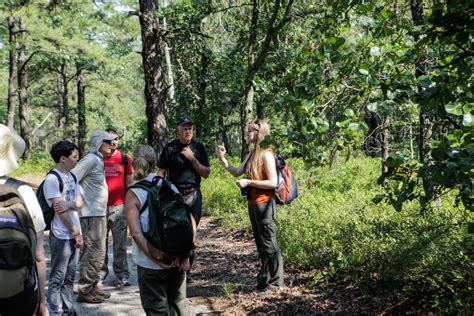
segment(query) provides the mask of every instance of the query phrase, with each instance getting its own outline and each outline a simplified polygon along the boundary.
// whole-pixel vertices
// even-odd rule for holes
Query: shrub
[[[49,153],[49,152],[41,150],[33,150],[28,160],[21,159],[19,162],[19,167],[13,172],[8,175],[15,177],[27,174],[34,176],[45,176],[48,170],[54,167],[55,164]]]
[[[372,198],[382,192],[376,181],[381,169],[379,159],[357,158],[330,167],[308,167],[300,160],[288,160],[300,185],[300,196],[293,204],[278,208],[277,218],[278,236],[283,254],[287,262],[305,269],[317,269],[315,281],[325,276],[350,274],[362,290],[395,295],[407,299],[411,298],[423,303],[425,308],[444,312],[467,311],[473,308],[473,272],[471,237],[467,232],[468,215],[463,209],[455,208],[453,198],[449,196],[444,197],[442,206],[421,213],[419,204],[415,202],[405,204],[402,212],[396,212],[391,206],[383,204],[374,205]],[[212,215],[219,217],[226,226],[250,229],[245,200],[241,197],[234,178],[213,160],[211,178],[203,182],[203,192],[206,210]],[[239,161],[233,160],[235,166]]]

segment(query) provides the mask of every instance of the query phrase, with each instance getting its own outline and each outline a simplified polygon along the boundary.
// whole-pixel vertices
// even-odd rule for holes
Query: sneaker
[[[107,298],[107,299],[111,297],[111,293],[108,292],[104,290],[99,287],[94,287],[92,291],[90,292],[94,295],[99,296],[103,298]]]
[[[122,278],[117,280],[117,286],[120,287],[125,286],[129,286],[131,285],[128,279],[129,278]]]
[[[257,291],[257,296],[265,296],[270,295],[277,294],[283,290],[284,290],[284,287],[282,286],[267,285],[265,288],[259,288]]]
[[[86,295],[80,294],[78,294],[77,301],[78,302],[80,302],[92,304],[99,304],[103,302],[104,300],[104,298],[100,296],[96,295],[94,295],[91,293],[90,293]]]

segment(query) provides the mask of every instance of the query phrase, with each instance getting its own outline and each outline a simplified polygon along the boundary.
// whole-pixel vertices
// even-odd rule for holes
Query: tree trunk
[[[433,125],[423,103],[420,103],[419,124],[420,124],[419,131],[419,158],[421,163],[430,164],[431,156],[431,152],[428,150],[427,145],[431,140],[433,132]],[[423,0],[410,0],[410,7],[414,25],[419,26],[424,25],[423,10]],[[418,59],[415,63],[415,77],[418,78],[428,73],[428,67],[426,63],[423,59]],[[433,196],[434,192],[430,177],[426,176],[423,179],[423,185],[426,196]],[[419,94],[423,91],[423,87],[419,86],[417,88]],[[414,36],[415,41],[419,41],[419,35]]]
[[[58,79],[59,96],[58,101],[58,108],[57,125],[59,130],[63,132],[63,137],[67,137],[68,133],[66,129],[69,123],[69,116],[68,93],[68,87],[67,70],[66,63],[62,62],[59,68]]]
[[[11,128],[15,127],[14,126],[15,110],[15,101],[17,78],[17,70],[16,47],[16,41],[15,24],[13,16],[9,16],[7,19],[8,30],[9,34],[9,72],[8,87],[7,110],[7,120],[6,125]]]
[[[78,128],[78,135],[77,140],[79,151],[79,156],[83,157],[85,151],[86,135],[86,117],[85,94],[85,89],[86,87],[84,81],[84,71],[79,63],[76,63],[77,71],[77,94]]]
[[[367,135],[364,142],[364,148],[366,155],[374,157],[380,156],[380,153],[382,145],[382,139],[381,130],[382,128],[380,116],[375,112],[369,111],[371,110],[365,109],[365,115],[364,120],[368,127]]]
[[[225,148],[228,155],[231,156],[232,156],[231,147],[229,142],[225,125],[224,121],[224,117],[220,112],[218,122],[219,120],[219,125],[222,142]]]
[[[241,154],[241,159],[242,161],[249,150],[247,143],[245,141],[247,125],[251,122],[252,117],[254,92],[253,79],[255,74],[253,71],[253,67],[255,60],[255,50],[257,35],[259,16],[259,0],[253,0],[251,21],[249,29],[248,59],[247,73],[244,85],[244,102],[241,102],[240,117],[241,115],[241,137],[242,141]]]
[[[163,41],[161,34],[161,29],[157,19],[152,15],[157,6],[157,2],[153,0],[140,0],[140,10],[139,19],[141,28],[142,46],[143,44],[142,56],[145,79],[145,94],[146,106],[148,143],[155,149],[157,153],[160,153],[166,144],[168,131],[165,114],[166,110],[165,99],[165,82],[162,47]]]
[[[167,67],[168,87],[167,85],[168,96],[171,104],[175,103],[175,93],[174,80],[171,61],[170,52],[171,48],[169,47],[167,42],[165,40],[164,45],[165,60],[166,62]],[[166,17],[163,17],[163,30],[167,32],[167,26]],[[167,0],[163,0],[162,4],[165,9],[168,5],[168,1]]]
[[[19,93],[19,104],[20,134],[25,142],[26,146],[23,155],[24,159],[28,159],[30,154],[30,141],[29,137],[28,114],[28,87],[26,67],[26,49],[25,45],[26,27],[23,17],[19,19],[19,27],[21,36],[20,40],[21,44],[18,57],[18,85],[20,90]]]
[[[253,0],[252,15],[249,33],[248,62],[248,66],[244,84],[244,99],[240,106],[241,126],[242,145],[241,156],[242,159],[248,151],[248,147],[244,140],[246,132],[246,126],[252,121],[254,93],[255,89],[254,80],[256,74],[264,64],[267,56],[271,49],[271,42],[282,28],[291,20],[290,14],[294,0],[289,0],[284,9],[284,13],[278,22],[278,17],[281,16],[280,10],[282,0],[274,0],[272,10],[268,22],[265,35],[259,49],[256,49],[259,14],[259,0]],[[263,109],[259,109],[260,115],[263,115]]]
[[[389,155],[389,139],[388,141],[389,136],[389,132],[390,118],[387,116],[385,116],[383,121],[382,128],[383,128],[382,133],[382,173],[384,173],[388,172],[388,167],[386,163],[387,160]]]
[[[202,135],[206,135],[206,114],[205,112],[207,83],[208,83],[207,77],[209,65],[209,56],[208,52],[205,47],[201,53],[201,60],[200,73],[198,85],[198,94],[199,98],[198,103],[198,109],[196,118],[196,135],[198,139],[202,139]]]

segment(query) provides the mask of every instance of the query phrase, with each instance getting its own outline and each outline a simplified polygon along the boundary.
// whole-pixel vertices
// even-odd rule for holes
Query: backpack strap
[[[61,193],[62,193],[64,188],[64,184],[62,179],[60,175],[53,169],[51,169],[48,173],[48,174],[52,174],[56,176],[58,180],[59,184],[59,188]],[[77,181],[76,177],[73,175],[75,181]]]
[[[75,174],[71,172],[69,172],[70,174],[70,176],[71,174],[74,180],[75,184],[77,184],[77,178]]]
[[[125,189],[127,186],[127,172],[126,174],[128,167],[128,162],[129,164],[128,158],[126,153],[121,152],[121,157],[122,159],[121,164],[123,165],[124,169],[124,181]]]
[[[144,180],[142,180],[134,184],[126,190],[130,189],[137,188],[147,191],[148,194],[152,188],[157,185],[160,179],[163,180],[163,184],[165,180],[161,177],[157,176],[155,177],[154,177],[152,181]],[[146,200],[144,204],[142,206],[139,212],[140,215],[145,211],[148,206],[148,200]]]
[[[5,184],[14,187],[16,189],[17,189],[21,186],[26,184],[26,183],[20,180],[15,179],[10,177],[7,177]]]

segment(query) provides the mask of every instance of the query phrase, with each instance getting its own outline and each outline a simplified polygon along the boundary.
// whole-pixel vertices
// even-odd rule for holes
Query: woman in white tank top
[[[126,193],[125,212],[126,219],[129,226],[130,233],[133,239],[132,246],[132,255],[134,260],[137,265],[137,272],[139,280],[139,287],[142,306],[147,314],[186,315],[186,271],[189,270],[189,259],[181,260],[178,257],[170,262],[161,261],[159,255],[159,251],[149,243],[143,233],[143,231],[147,232],[149,228],[149,224],[148,207],[140,215],[140,210],[147,198],[147,192],[139,188],[132,188]],[[156,159],[157,155],[152,147],[147,145],[142,145],[135,150],[132,164],[134,168],[134,180],[138,181],[145,180],[152,181],[156,175],[154,171],[156,168]]]

